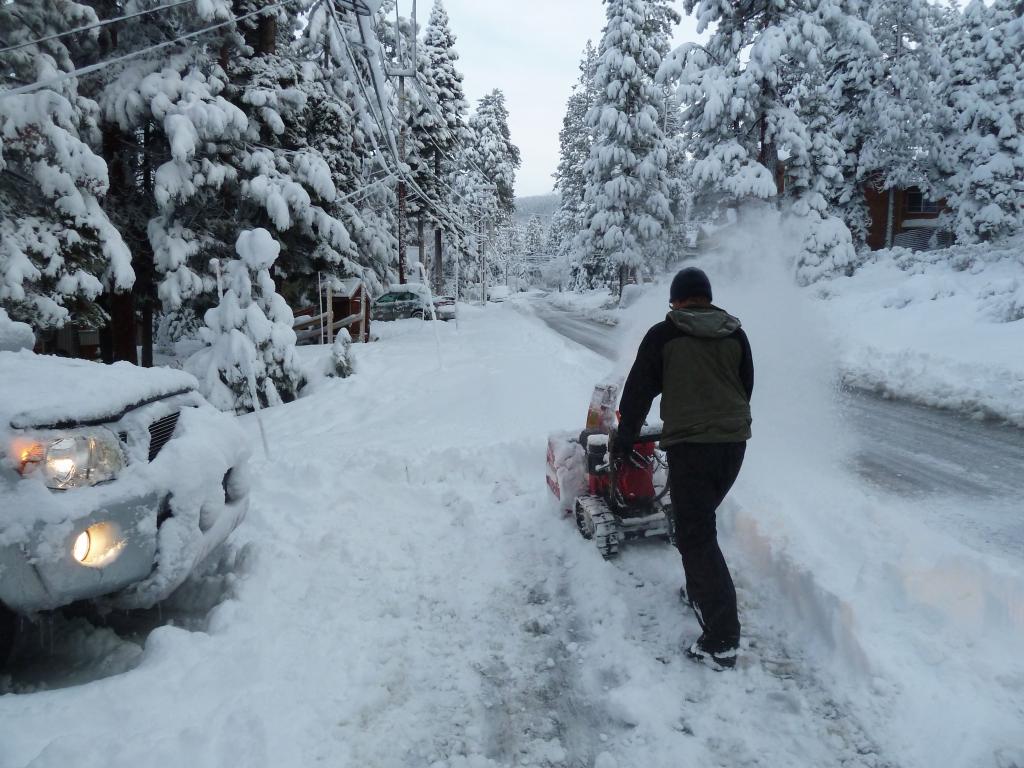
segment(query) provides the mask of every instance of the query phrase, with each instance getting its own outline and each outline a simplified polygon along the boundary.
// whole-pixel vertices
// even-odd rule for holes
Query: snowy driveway
[[[915,679],[846,673],[844,663],[823,666],[821,653],[832,653],[778,606],[806,600],[798,583],[782,598],[758,561],[738,562],[737,579],[747,641],[738,671],[720,675],[680,659],[680,641],[696,635],[697,625],[675,596],[682,576],[676,555],[664,544],[639,545],[607,564],[552,507],[543,480],[546,433],[580,426],[594,381],[607,373],[607,362],[508,306],[466,310],[459,330],[449,323],[440,328],[444,370],[440,369],[430,328],[417,320],[379,325],[385,341],[358,349],[359,373],[308,398],[264,414],[273,455],[256,457],[252,515],[235,534],[234,546],[254,551],[228,600],[212,610],[205,632],[162,626],[150,633],[136,668],[73,688],[0,697],[0,768],[98,767],[347,766],[354,768],[502,768],[506,766],[656,768],[685,765],[758,766],[931,766],[934,750],[894,716]],[[965,754],[1006,755],[1007,720],[984,710],[987,726]],[[992,708],[1020,705],[1001,689]],[[741,526],[730,539],[755,536]]]

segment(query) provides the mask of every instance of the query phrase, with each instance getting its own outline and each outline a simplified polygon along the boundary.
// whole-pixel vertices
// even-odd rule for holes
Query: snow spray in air
[[[714,244],[703,256],[677,266],[699,266],[710,275],[716,305],[739,317],[751,342],[755,368],[755,384],[753,400],[753,437],[748,462],[770,461],[780,480],[796,482],[810,475],[817,476],[843,462],[850,451],[837,413],[837,370],[827,322],[808,289],[797,286],[794,265],[803,240],[799,219],[783,216],[775,210],[754,208],[742,210],[736,224],[714,233]],[[629,370],[638,346],[649,327],[664,317],[668,310],[670,274],[662,282],[649,288],[629,309],[621,325],[623,343],[616,371],[624,377]],[[657,402],[651,416],[657,417]]]

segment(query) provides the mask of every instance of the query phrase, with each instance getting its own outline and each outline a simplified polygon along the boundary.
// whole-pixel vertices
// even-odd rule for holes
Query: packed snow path
[[[998,550],[1024,558],[1024,517],[1019,504],[1024,495],[1024,430],[932,408],[885,399],[859,391],[837,392],[837,406],[845,421],[861,441],[853,467],[868,484],[902,497],[928,501],[921,509],[937,524],[945,527],[973,545]],[[628,342],[616,328],[590,319],[587,315],[555,306],[542,297],[530,304],[537,316],[559,333],[613,361],[629,355]]]
[[[740,571],[740,591],[751,648],[735,674],[720,675],[682,660],[680,644],[698,631],[675,594],[682,578],[676,554],[663,543],[637,547],[610,565],[552,508],[543,480],[545,433],[582,422],[593,382],[607,366],[598,356],[566,344],[537,321],[508,308],[489,307],[443,328],[444,369],[440,371],[427,326],[414,320],[379,326],[386,340],[360,350],[360,373],[305,400],[264,413],[272,454],[255,456],[254,509],[232,544],[255,554],[237,575],[233,597],[212,610],[205,633],[164,625],[151,632],[133,669],[75,687],[0,697],[0,766],[310,766],[603,766],[748,765],[878,766],[890,764],[835,691],[829,691],[779,643],[783,636]],[[105,733],[102,748],[82,749]]]

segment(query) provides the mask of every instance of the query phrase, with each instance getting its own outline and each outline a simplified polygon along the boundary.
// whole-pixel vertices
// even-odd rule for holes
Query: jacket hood
[[[668,313],[667,320],[689,335],[702,338],[724,338],[742,327],[740,320],[721,309],[712,305],[708,307],[695,307],[673,310]]]

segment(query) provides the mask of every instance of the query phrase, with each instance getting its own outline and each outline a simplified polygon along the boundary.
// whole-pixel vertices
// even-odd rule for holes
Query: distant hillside
[[[549,219],[557,209],[560,197],[556,194],[543,195],[517,197],[515,201],[516,209],[514,220],[526,222],[532,215],[538,215],[545,219]]]

